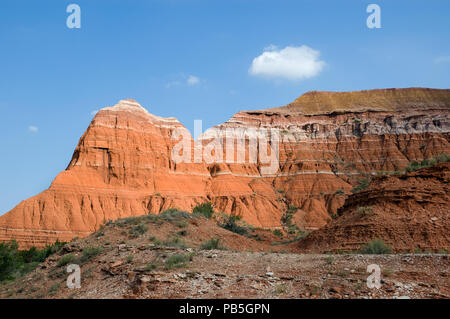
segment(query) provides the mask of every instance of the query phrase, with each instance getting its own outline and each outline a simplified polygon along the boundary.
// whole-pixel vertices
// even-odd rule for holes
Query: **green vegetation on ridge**
[[[11,280],[14,280],[32,271],[49,256],[60,250],[65,243],[57,241],[52,245],[48,245],[42,249],[38,249],[34,246],[27,250],[19,250],[19,245],[14,239],[9,242],[0,243],[0,282]]]

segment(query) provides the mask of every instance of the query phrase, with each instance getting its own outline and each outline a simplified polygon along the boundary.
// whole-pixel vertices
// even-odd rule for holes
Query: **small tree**
[[[366,254],[390,254],[392,250],[390,246],[384,243],[384,241],[380,239],[374,239],[361,247],[361,253]]]
[[[214,212],[213,208],[210,202],[206,202],[208,203],[203,203],[196,206],[193,210],[193,214],[198,214],[203,216],[209,219],[213,216]]]
[[[220,225],[221,227],[230,231],[238,234],[243,235],[247,234],[248,230],[245,228],[237,224],[237,221],[240,220],[240,216],[230,215],[227,220],[224,224]]]

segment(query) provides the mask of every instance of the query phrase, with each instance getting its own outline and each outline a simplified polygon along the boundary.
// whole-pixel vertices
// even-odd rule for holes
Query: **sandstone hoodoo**
[[[403,168],[413,160],[420,161],[442,153],[450,154],[450,90],[413,88],[344,92],[308,92],[287,106],[258,111],[239,112],[228,121],[213,128],[219,131],[242,128],[275,129],[279,132],[279,151],[276,172],[269,174],[264,172],[265,165],[259,156],[250,162],[247,154],[244,162],[200,162],[178,163],[172,159],[172,150],[179,141],[173,138],[174,130],[186,130],[175,118],[163,118],[151,114],[134,100],[123,100],[113,107],[106,107],[99,111],[80,140],[67,169],[58,175],[47,190],[21,203],[0,218],[0,241],[16,238],[22,247],[39,246],[55,241],[87,236],[107,221],[123,217],[155,213],[174,207],[190,211],[199,203],[211,202],[217,211],[241,216],[243,221],[258,227],[277,228],[286,227],[286,212],[290,213],[289,222],[304,230],[317,229],[327,224],[343,204],[353,188],[358,186],[363,178],[381,171],[395,171]],[[231,150],[222,142],[224,160]],[[200,142],[207,144],[209,136],[206,132]]]

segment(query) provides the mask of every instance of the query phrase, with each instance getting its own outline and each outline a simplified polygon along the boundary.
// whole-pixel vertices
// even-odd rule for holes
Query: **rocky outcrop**
[[[312,233],[298,244],[304,251],[320,251],[353,250],[358,249],[364,244],[376,238],[381,239],[392,247],[394,251],[400,252],[417,250],[422,251],[448,251],[450,247],[450,210],[449,206],[450,198],[450,162],[422,169],[403,175],[376,176],[369,187],[360,192],[351,195],[340,210],[340,216],[319,230]]]
[[[232,176],[219,176],[213,180],[206,164],[202,163],[176,164],[171,160],[171,152],[176,141],[171,138],[173,130],[184,127],[174,118],[160,118],[149,113],[136,102],[132,100],[123,100],[113,107],[108,107],[99,111],[80,140],[68,167],[55,178],[49,189],[36,196],[22,202],[11,211],[0,217],[0,240],[17,239],[22,247],[34,246],[42,246],[57,239],[64,240],[85,236],[99,228],[106,221],[124,217],[152,213],[156,214],[168,208],[178,208],[190,211],[201,202],[212,201],[225,212],[243,215],[259,224],[270,225],[278,225],[283,209],[282,203],[277,201],[278,195],[269,184],[249,177],[242,179]]]
[[[218,211],[242,216],[243,220],[258,227],[281,227],[281,218],[289,204],[298,207],[295,219],[300,227],[311,230],[324,226],[343,203],[347,195],[363,174],[374,174],[378,171],[390,171],[402,168],[412,160],[421,160],[440,153],[450,153],[449,139],[450,125],[450,90],[416,89],[391,89],[341,93],[323,92],[308,92],[288,106],[266,110],[240,112],[224,123],[206,132],[197,143],[208,144],[216,133],[226,134],[227,129],[239,128],[276,129],[279,135],[279,161],[274,172],[264,173],[265,164],[258,155],[254,162],[249,161],[250,145],[248,135],[244,140],[247,153],[244,163],[229,163],[225,160],[229,151],[233,152],[232,158],[237,159],[236,149],[228,150],[223,139],[219,144],[223,151],[223,162],[175,163],[171,153],[178,140],[172,138],[174,130],[186,130],[176,119],[158,117],[149,113],[134,100],[123,100],[113,107],[108,107],[99,111],[80,140],[69,166],[55,178],[49,189],[21,203],[11,211],[0,217],[0,241],[15,238],[25,247],[32,245],[41,246],[58,238],[64,240],[89,234],[109,219],[160,212],[171,207],[190,210],[199,203],[210,201]],[[192,150],[196,145],[189,134]]]
[[[263,298],[362,299],[367,297],[385,299],[450,298],[450,256],[446,254],[372,255],[347,254],[343,255],[318,255],[298,254],[295,246],[287,243],[272,243],[280,239],[268,230],[255,229],[242,236],[222,228],[214,221],[197,215],[175,214],[162,214],[158,216],[146,216],[122,219],[108,223],[100,230],[85,238],[78,239],[66,244],[29,273],[14,280],[3,281],[0,287],[0,299],[97,299],[101,298],[116,299],[140,299],[183,298],[187,299],[214,298]],[[68,262],[80,265],[81,277],[81,286],[75,290],[66,288]],[[367,265],[380,265],[382,284],[377,290],[365,284],[368,276]],[[174,307],[165,314],[169,317],[177,317],[180,308]],[[12,269],[5,269],[6,274],[17,275]],[[203,249],[215,247],[214,243],[223,249]],[[211,238],[220,238],[217,242],[211,242]],[[136,232],[136,228],[148,231]],[[180,232],[184,234],[176,237]]]

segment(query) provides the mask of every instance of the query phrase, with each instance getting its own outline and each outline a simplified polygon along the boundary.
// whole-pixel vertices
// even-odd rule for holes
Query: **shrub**
[[[172,221],[177,219],[184,218],[186,219],[191,218],[191,214],[188,213],[188,212],[177,210],[179,209],[173,208],[171,209],[166,210],[159,215],[160,218],[167,221]]]
[[[0,282],[7,280],[13,280],[35,269],[39,263],[43,262],[49,256],[60,250],[65,243],[58,241],[51,245],[46,245],[46,247],[40,250],[35,247],[32,247],[27,250],[19,250],[19,245],[14,239],[9,242],[0,243]]]
[[[208,202],[196,206],[193,210],[193,214],[197,215],[201,215],[209,219],[213,216],[214,212],[212,206],[210,202]]]
[[[431,164],[434,162],[431,160],[425,159],[420,162],[420,167],[424,167],[431,166]]]
[[[327,256],[325,260],[327,265],[332,265],[334,262],[334,257],[330,255],[328,256]]]
[[[103,249],[100,247],[88,247],[83,250],[83,253],[80,259],[80,263],[84,263],[95,257],[102,252]]]
[[[50,295],[54,295],[58,290],[60,287],[60,283],[56,282],[58,283],[55,283],[50,287],[49,292]]]
[[[62,267],[72,263],[76,260],[76,256],[72,254],[67,254],[63,256],[58,260],[57,265],[58,267]]]
[[[188,225],[187,221],[183,220],[179,220],[181,221],[175,221],[174,223],[177,227],[182,228],[186,228]]]
[[[448,155],[443,153],[438,155],[435,158],[435,160],[439,163],[445,163],[450,162],[450,155]]]
[[[104,231],[100,230],[95,233],[95,237],[98,238],[104,236]]]
[[[338,189],[335,193],[337,195],[344,195],[345,193],[342,189]]]
[[[247,237],[250,238],[251,238],[257,241],[261,241],[264,239],[258,234],[248,234]]]
[[[374,208],[371,206],[360,206],[362,207],[358,207],[357,212],[361,217],[368,216],[372,216],[373,214],[372,209]]]
[[[188,263],[189,262],[193,260],[193,254],[176,254],[169,257],[166,263],[166,268],[168,269],[186,267]]]
[[[405,169],[406,172],[412,172],[422,168],[429,167],[433,166],[439,163],[446,163],[450,161],[450,155],[448,155],[443,153],[429,159],[425,159],[423,160],[419,163],[416,161],[412,161]]]
[[[291,220],[293,216],[298,209],[299,208],[294,205],[289,205],[287,210],[285,213],[282,217],[281,221],[288,226],[291,224]]]
[[[105,223],[105,226],[110,226],[114,224],[114,221],[110,219]]]
[[[142,221],[140,217],[129,217],[125,218],[122,218],[115,221],[115,224],[119,226],[119,227],[123,227],[127,225],[136,225],[141,223]]]
[[[17,241],[13,240],[10,242],[0,243],[0,281],[14,279],[14,276],[12,274],[18,261],[18,246]]]
[[[273,232],[273,234],[279,237],[283,237],[284,236],[282,231],[278,229],[275,229]]]
[[[58,240],[57,239],[55,243],[50,245],[48,244],[46,245],[44,249],[39,252],[36,249],[37,255],[41,254],[40,258],[35,255],[35,257],[33,257],[33,260],[38,259],[38,261],[42,262],[49,256],[59,251],[66,243],[67,242],[61,242]],[[21,251],[25,253],[27,251]],[[34,248],[33,246],[30,250]]]
[[[211,238],[211,239],[202,244],[201,248],[205,250],[208,250],[221,249],[220,243],[220,239],[218,238]]]
[[[164,222],[159,216],[155,214],[149,213],[150,214],[145,215],[142,217],[143,221],[148,222],[149,222],[160,225],[161,224]]]
[[[242,235],[244,235],[248,233],[248,230],[244,227],[238,225],[237,222],[241,218],[238,216],[234,216],[230,215],[226,221],[225,223],[220,225],[221,227],[235,233]]]
[[[139,224],[131,228],[129,233],[130,237],[134,238],[138,238],[139,237],[148,231],[148,227],[142,224]]]
[[[405,168],[406,172],[412,172],[422,167],[420,165],[417,161],[413,161]]]
[[[155,261],[151,263],[146,265],[145,268],[146,271],[150,271],[154,270],[160,266],[161,264],[162,263],[158,260]]]
[[[155,244],[153,245],[160,246],[163,244],[160,240],[155,237],[151,237],[150,240],[151,241]]]
[[[356,186],[352,189],[352,193],[356,193],[361,191],[368,187],[370,184],[370,179],[368,178],[359,178],[358,181],[358,185]]]
[[[188,232],[187,230],[182,230],[176,233],[178,234],[176,235],[181,236],[187,236]]]
[[[276,294],[281,294],[286,292],[287,288],[286,284],[280,284],[276,286],[275,291]]]
[[[287,210],[283,215],[281,219],[281,221],[287,229],[286,232],[289,234],[296,234],[300,232],[301,231],[297,225],[298,224],[292,223],[292,219],[295,213],[299,208],[293,205],[289,205]]]
[[[391,247],[383,242],[381,239],[374,239],[361,247],[361,253],[366,254],[390,254],[391,252]]]
[[[184,241],[177,235],[178,236],[174,236],[168,240],[162,243],[162,246],[175,247],[186,247],[186,245]]]
[[[270,244],[274,246],[279,245],[290,244],[298,241],[303,239],[304,238],[310,234],[306,231],[298,230],[298,232],[294,238],[286,240],[279,242],[273,242]]]
[[[288,226],[287,233],[293,235],[291,234],[296,234],[301,231],[299,227],[295,224],[291,224]]]

